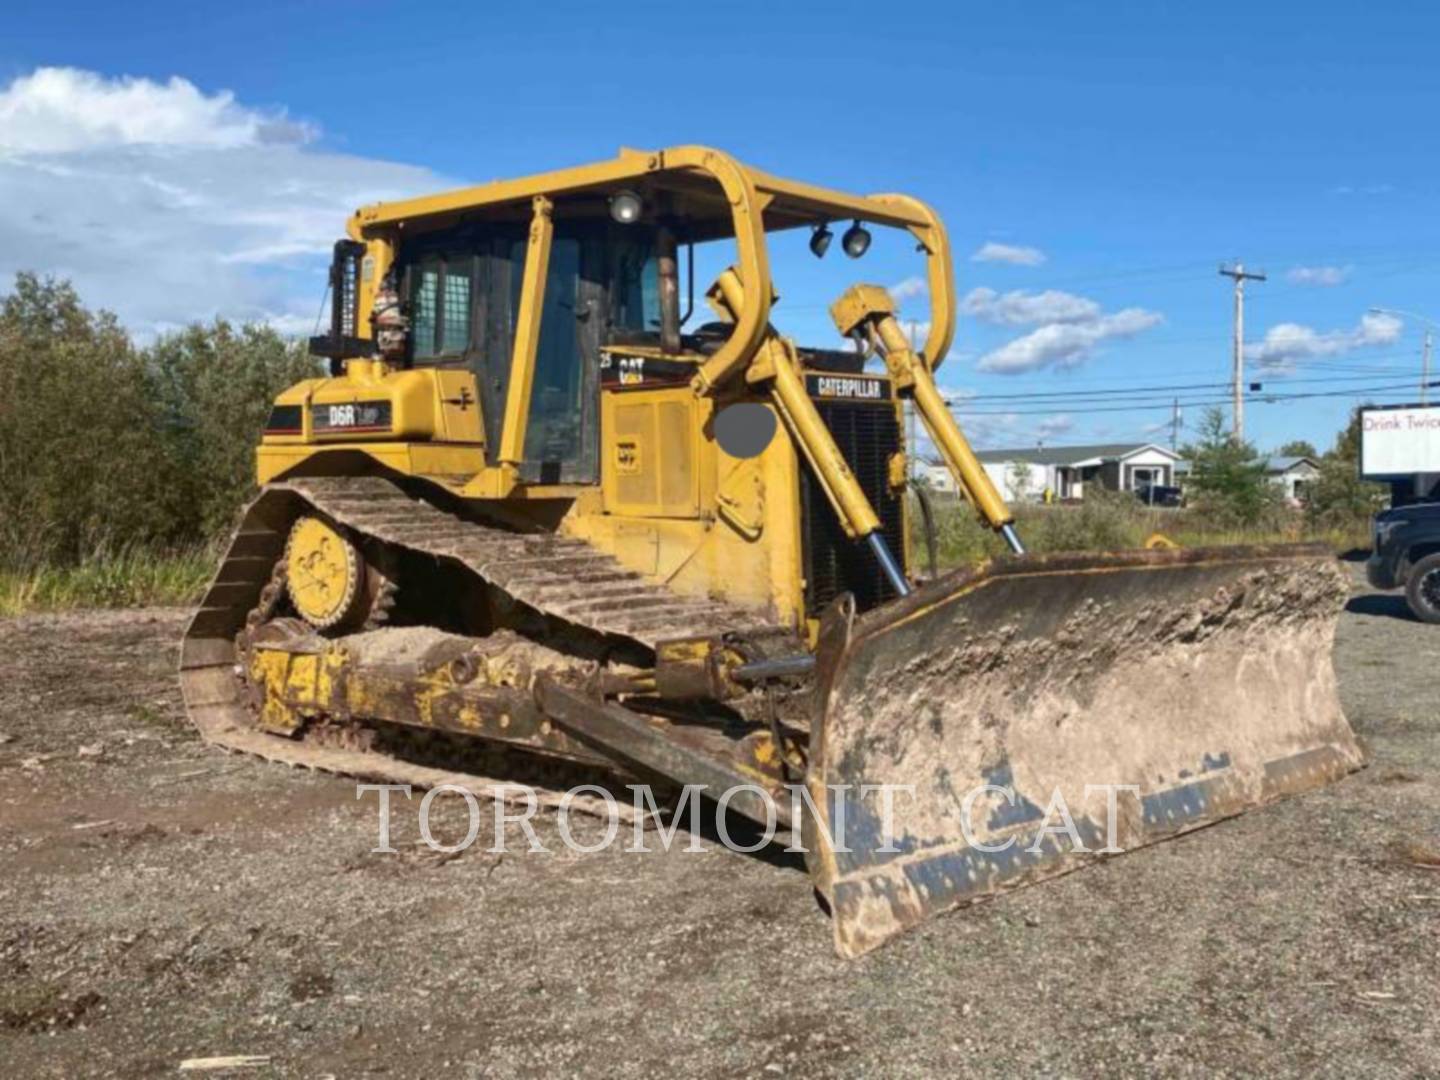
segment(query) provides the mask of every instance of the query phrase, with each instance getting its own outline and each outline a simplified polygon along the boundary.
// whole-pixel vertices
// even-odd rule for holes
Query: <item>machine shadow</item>
[[[758,824],[739,814],[731,812],[725,814],[725,829],[730,842],[721,833],[718,823],[720,811],[714,802],[707,798],[702,800],[703,811],[700,815],[700,828],[697,834],[703,840],[728,848],[743,857],[756,860],[778,869],[790,871],[809,876],[803,852],[786,850],[793,843],[799,843],[799,836],[782,827],[777,828],[773,837],[753,851],[735,849],[753,847],[762,841],[765,831]],[[688,833],[687,822],[682,818],[680,833]]]
[[[1417,622],[1402,594],[1388,594],[1371,593],[1352,597],[1345,606],[1346,613],[1393,618],[1413,622]]]

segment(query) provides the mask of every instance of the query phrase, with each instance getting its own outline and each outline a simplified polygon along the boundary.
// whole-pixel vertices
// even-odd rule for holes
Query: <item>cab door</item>
[[[599,349],[604,317],[604,289],[598,278],[599,244],[583,234],[558,227],[551,247],[520,476],[528,483],[583,484],[598,482],[598,383]],[[512,245],[510,280],[515,284],[510,298],[511,338],[520,303],[519,288],[527,249],[524,241]]]

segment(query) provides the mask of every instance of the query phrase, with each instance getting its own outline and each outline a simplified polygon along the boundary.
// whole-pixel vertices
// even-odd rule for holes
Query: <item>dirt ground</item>
[[[28,617],[0,622],[0,1073],[14,1077],[169,1074],[186,1058],[247,1054],[270,1058],[241,1076],[731,1075],[1136,1074],[1440,1075],[1440,869],[1414,864],[1440,848],[1440,717],[1435,706],[1440,629],[1410,620],[1399,597],[1367,593],[1359,578],[1335,650],[1346,710],[1372,755],[1372,767],[1336,786],[940,919],[857,962],[839,961],[803,871],[705,845],[703,852],[574,854],[563,849],[552,817],[536,824],[552,854],[469,852],[447,860],[418,845],[414,806],[394,815],[394,855],[376,854],[376,799],[357,800],[355,783],[222,755],[202,747],[184,725],[173,664],[185,613],[171,610]],[[446,812],[441,837],[462,833],[464,817]]]

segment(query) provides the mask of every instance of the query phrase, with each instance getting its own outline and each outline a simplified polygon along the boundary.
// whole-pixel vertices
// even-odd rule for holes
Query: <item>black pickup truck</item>
[[[1440,623],[1440,502],[1419,502],[1391,508],[1376,514],[1373,520],[1373,552],[1366,564],[1367,578],[1373,587],[1381,589],[1405,588],[1408,605],[1417,618],[1430,623]]]

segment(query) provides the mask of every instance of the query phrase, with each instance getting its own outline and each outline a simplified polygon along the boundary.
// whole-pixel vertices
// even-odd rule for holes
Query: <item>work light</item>
[[[842,238],[842,246],[845,252],[849,257],[857,259],[864,255],[869,248],[872,238],[870,233],[857,220],[847,229]]]
[[[818,258],[822,258],[827,252],[833,238],[833,234],[826,223],[821,223],[816,226],[809,241],[809,247],[813,255]]]

